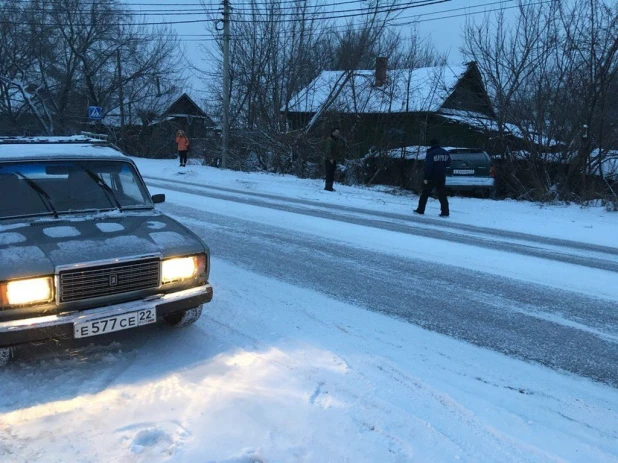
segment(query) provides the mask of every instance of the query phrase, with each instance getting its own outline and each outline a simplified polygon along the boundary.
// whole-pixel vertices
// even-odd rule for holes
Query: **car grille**
[[[61,271],[59,275],[60,293],[60,302],[66,302],[77,301],[151,288],[159,287],[160,277],[160,262],[158,258],[150,259],[112,264],[74,270]]]

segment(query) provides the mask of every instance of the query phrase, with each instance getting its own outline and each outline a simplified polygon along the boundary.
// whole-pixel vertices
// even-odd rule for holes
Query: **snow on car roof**
[[[98,158],[129,160],[123,153],[98,139],[81,136],[70,136],[67,137],[0,137],[0,160],[48,159],[67,158],[73,159]]]

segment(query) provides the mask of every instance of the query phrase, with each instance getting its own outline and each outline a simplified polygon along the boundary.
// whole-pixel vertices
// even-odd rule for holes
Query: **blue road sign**
[[[98,120],[102,119],[102,108],[97,106],[89,106],[88,114],[90,119],[94,119]]]

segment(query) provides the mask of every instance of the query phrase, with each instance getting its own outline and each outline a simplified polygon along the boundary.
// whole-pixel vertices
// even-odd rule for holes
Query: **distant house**
[[[148,134],[150,141],[145,146],[149,147],[145,155],[151,157],[167,157],[176,152],[175,137],[176,132],[180,129],[184,131],[191,141],[191,148],[190,152],[192,156],[205,156],[218,150],[220,129],[210,116],[199,107],[187,94],[185,93],[172,102],[163,112],[150,122]]]
[[[140,156],[155,158],[167,158],[175,156],[176,151],[175,138],[177,130],[182,129],[189,137],[191,141],[191,156],[207,157],[207,153],[218,153],[220,129],[210,116],[195,103],[185,92],[180,95],[168,94],[154,95],[145,100],[141,101],[139,109],[132,108],[131,104],[125,103],[125,113],[123,118],[118,107],[106,112],[101,122],[89,121],[83,124],[80,130],[112,134],[118,146],[128,153]]]
[[[325,135],[333,125],[340,125],[357,157],[367,153],[370,148],[387,149],[416,145],[426,145],[430,138],[437,137],[446,145],[455,146],[488,148],[491,143],[486,130],[493,125],[494,111],[476,63],[472,62],[459,66],[446,66],[412,69],[399,69],[387,70],[386,58],[377,58],[376,70],[324,71],[305,88],[292,98],[282,111],[292,130],[317,130]]]
[[[159,120],[155,123],[172,122],[186,132],[197,129],[215,130],[216,125],[212,119],[185,93],[184,93],[174,101],[161,115]]]

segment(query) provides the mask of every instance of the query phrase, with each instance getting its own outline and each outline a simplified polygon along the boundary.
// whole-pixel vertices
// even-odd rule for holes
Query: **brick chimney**
[[[380,87],[384,85],[387,79],[387,57],[376,57],[375,78],[375,86]]]

